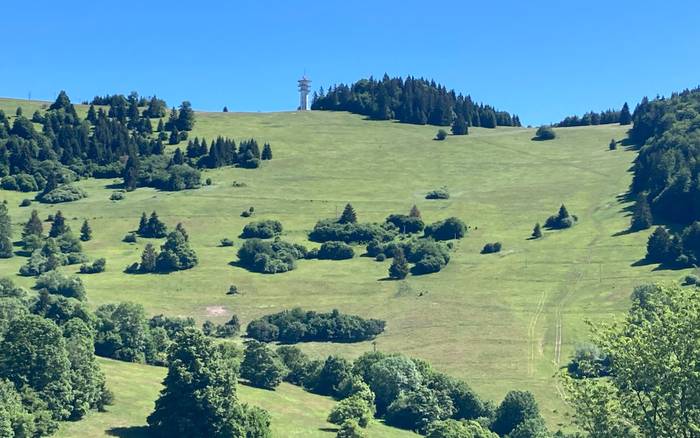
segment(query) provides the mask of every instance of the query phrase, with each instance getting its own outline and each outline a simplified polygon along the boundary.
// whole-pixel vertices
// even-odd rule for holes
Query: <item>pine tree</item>
[[[24,241],[28,236],[36,236],[41,237],[43,233],[43,225],[41,219],[39,218],[37,210],[32,210],[30,218],[24,227],[22,236]]]
[[[160,118],[158,123],[156,131],[158,132],[162,132],[164,131],[164,127],[163,120],[164,119]]]
[[[357,217],[356,213],[354,209],[350,203],[346,204],[346,205],[338,222],[341,223],[357,223]]]
[[[154,247],[150,242],[145,247],[141,257],[141,262],[139,266],[139,270],[146,273],[155,272],[156,266],[157,254]]]
[[[142,236],[147,232],[148,219],[146,214],[147,213],[143,212],[141,217],[137,231],[138,234]]]
[[[16,111],[16,115],[17,117],[21,117],[23,113],[22,107],[17,107]]]
[[[2,202],[0,205],[0,258],[7,258],[14,257],[11,228],[11,221],[6,203]]]
[[[676,246],[674,241],[676,240],[664,227],[660,226],[655,229],[653,233],[649,236],[647,244],[647,250],[646,259],[652,262],[665,263],[674,262],[678,255],[675,250]]]
[[[611,139],[611,142],[609,144],[609,150],[616,150],[617,148],[617,141],[616,143],[615,139]]]
[[[389,268],[389,277],[395,279],[405,279],[409,272],[409,267],[403,252],[402,248],[397,248],[394,253],[392,263]]]
[[[60,236],[70,231],[70,227],[65,223],[65,218],[60,210],[55,214],[49,233],[49,237],[55,238]]]
[[[412,217],[417,218],[421,218],[421,213],[416,205],[414,204],[409,213],[409,216]]]
[[[87,120],[93,124],[97,123],[97,114],[94,105],[91,104],[88,111],[86,119]]]
[[[183,101],[180,107],[176,127],[181,131],[189,131],[193,128],[195,121],[195,114],[189,101]]]
[[[535,239],[538,239],[542,237],[542,232],[541,227],[539,223],[536,223],[531,236]]]
[[[272,153],[271,146],[267,143],[265,143],[262,151],[261,158],[263,160],[271,160],[272,158]]]
[[[631,124],[632,120],[632,116],[631,116],[628,104],[625,102],[621,110],[620,115],[620,125],[627,125]]]
[[[561,220],[569,217],[570,215],[567,209],[564,204],[562,204],[559,210],[558,215],[558,219]]]
[[[169,137],[169,144],[172,145],[178,144],[180,140],[180,135],[179,131],[177,127],[173,128]]]
[[[85,219],[81,227],[80,232],[81,233],[80,238],[81,241],[87,241],[91,240],[92,236],[92,231],[87,219]]]
[[[227,106],[224,106],[223,108],[223,112],[226,113],[230,111],[228,109]]]
[[[631,220],[630,230],[637,231],[650,228],[652,224],[652,216],[646,193],[641,193],[637,198],[634,211]]]
[[[184,162],[184,156],[180,148],[178,146],[175,151],[172,160],[174,164],[178,165],[182,165]]]
[[[139,169],[140,165],[139,162],[138,157],[135,151],[131,151],[128,158],[127,162],[125,166],[123,177],[124,182],[124,186],[127,191],[132,191],[136,188],[138,183]]]

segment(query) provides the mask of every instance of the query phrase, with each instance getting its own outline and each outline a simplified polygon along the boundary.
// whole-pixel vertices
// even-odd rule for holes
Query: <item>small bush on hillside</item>
[[[38,195],[36,199],[40,202],[53,204],[58,203],[75,201],[87,197],[87,193],[82,189],[71,184],[65,184],[47,193]]]
[[[135,233],[131,232],[129,233],[127,233],[122,240],[127,243],[136,243],[137,239],[137,237]]]
[[[274,237],[282,233],[283,227],[279,221],[275,220],[262,220],[264,221],[251,222],[244,227],[240,237],[245,239],[252,238],[258,238],[265,239]]]
[[[26,198],[22,200],[19,206],[22,207],[26,207],[31,206],[32,202],[30,199],[26,199]]]
[[[535,139],[540,140],[550,140],[555,139],[556,135],[553,129],[549,126],[545,126],[543,125],[538,128],[535,135]]]
[[[502,246],[501,242],[496,242],[492,243],[487,243],[483,248],[482,247],[481,254],[485,254],[496,253],[501,251]]]
[[[234,243],[231,239],[227,238],[223,238],[220,242],[220,246],[225,247],[231,247],[235,244]]]
[[[684,277],[684,284],[687,285],[698,285],[700,282],[700,278],[696,275],[691,274]]]
[[[375,256],[375,260],[379,262],[382,262],[386,260],[386,255],[383,253],[379,253]]]
[[[100,273],[104,271],[106,266],[106,258],[100,258],[96,260],[90,265],[86,264],[81,265],[80,269],[80,273],[85,274],[91,274]]]
[[[124,192],[118,191],[114,191],[110,196],[110,200],[115,201],[123,200],[125,197],[125,196]]]
[[[436,135],[435,139],[439,141],[445,140],[446,139],[448,135],[447,131],[443,129],[439,129]]]
[[[442,188],[431,191],[426,194],[425,198],[430,200],[441,199],[449,199],[450,195],[448,190],[446,187],[442,187]]]

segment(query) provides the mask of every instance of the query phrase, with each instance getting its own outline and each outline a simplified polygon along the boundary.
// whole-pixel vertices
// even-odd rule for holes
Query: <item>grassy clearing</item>
[[[432,141],[437,128],[367,120],[347,113],[291,112],[286,113],[199,113],[193,136],[210,138],[225,134],[238,140],[251,137],[272,143],[274,159],[256,170],[225,168],[204,173],[214,184],[195,191],[170,193],[141,188],[118,202],[109,201],[111,180],[80,181],[89,198],[55,207],[35,204],[42,217],[61,208],[76,231],[85,216],[91,219],[95,239],[84,245],[87,255],[107,258],[107,272],[84,277],[91,305],[128,300],[143,303],[149,312],[193,316],[201,322],[208,318],[222,323],[234,311],[245,323],[259,316],[295,306],[324,311],[332,309],[387,320],[387,331],[376,340],[378,350],[398,351],[430,361],[437,369],[466,380],[481,394],[498,402],[510,388],[533,390],[551,427],[568,420],[554,375],[578,343],[588,338],[584,320],[608,320],[626,309],[632,286],[652,280],[679,279],[682,272],[654,271],[655,266],[633,266],[643,255],[648,232],[626,234],[629,205],[621,199],[632,177],[628,170],[636,153],[628,150],[608,151],[610,138],[623,139],[626,130],[618,125],[557,129],[556,141],[533,142],[534,128],[471,129],[469,136]],[[285,227],[284,238],[313,247],[305,235],[318,219],[338,215],[347,201],[353,204],[361,221],[381,221],[391,213],[405,213],[416,203],[427,222],[457,215],[474,228],[458,245],[445,271],[399,282],[384,281],[389,263],[360,257],[347,261],[301,261],[296,271],[278,275],[260,275],[230,265],[237,248],[220,248],[219,239],[227,237],[240,244],[236,236],[250,219],[239,217],[241,211],[254,205],[257,219],[279,219]],[[122,268],[138,259],[146,240],[133,244],[121,243],[122,236],[136,227],[141,212],[154,210],[171,226],[183,221],[201,261],[195,269],[166,275],[125,275]],[[527,240],[535,223],[555,213],[563,201],[580,222],[569,231],[545,232],[543,240]],[[303,344],[303,348],[312,355],[341,354],[352,358],[373,347],[369,344]],[[26,194],[0,191],[0,197],[8,200],[17,236],[31,209],[17,207]],[[452,194],[449,200],[426,201],[425,192],[446,185]],[[1,273],[15,275],[24,258],[0,261]],[[502,241],[504,250],[500,254],[479,255],[484,243]],[[0,101],[0,108],[13,115],[18,101]],[[232,283],[242,292],[234,298],[225,294]],[[32,280],[15,277],[22,285],[31,286]],[[247,187],[232,187],[234,180],[246,183]],[[132,422],[126,410],[119,421]],[[213,316],[219,306],[226,312]]]

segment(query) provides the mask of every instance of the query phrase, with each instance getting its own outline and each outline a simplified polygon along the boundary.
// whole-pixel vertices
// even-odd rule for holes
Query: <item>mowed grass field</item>
[[[333,310],[387,320],[387,331],[376,339],[377,350],[396,351],[427,360],[439,370],[468,381],[483,397],[499,402],[509,389],[533,390],[550,427],[569,422],[555,374],[577,346],[589,337],[585,320],[607,321],[628,309],[631,288],[645,282],[681,278],[682,271],[655,271],[656,265],[636,265],[644,255],[648,232],[627,233],[630,203],[624,201],[636,152],[624,148],[608,151],[610,139],[624,139],[626,128],[616,125],[556,129],[557,139],[545,142],[531,141],[535,128],[470,129],[470,135],[434,142],[436,127],[372,121],[346,113],[314,112],[258,113],[199,113],[191,138],[224,135],[240,140],[252,137],[272,145],[274,159],[255,170],[224,168],[202,173],[214,183],[197,190],[172,193],[140,188],[119,202],[110,201],[112,180],[79,181],[90,197],[73,203],[19,208],[20,200],[33,195],[0,191],[0,199],[8,199],[17,239],[32,207],[43,217],[61,208],[76,233],[83,219],[89,217],[95,238],[83,246],[90,258],[106,257],[107,272],[83,276],[91,306],[120,301],[142,302],[149,313],[188,316],[222,322],[235,312],[244,324],[257,317],[295,306],[321,311]],[[251,220],[279,219],[286,229],[282,238],[314,247],[305,237],[318,219],[337,216],[348,201],[355,207],[360,221],[383,221],[390,213],[406,213],[416,203],[426,223],[457,215],[471,227],[468,236],[457,243],[449,265],[440,273],[385,282],[389,263],[358,256],[349,261],[300,261],[296,270],[278,275],[255,274],[234,266],[241,228]],[[126,275],[123,267],[139,260],[146,238],[133,245],[121,242],[124,234],[136,228],[141,212],[154,210],[171,227],[182,221],[201,262],[194,269],[165,275]],[[276,422],[303,426],[281,401],[290,394],[320,407],[321,401],[294,388],[283,387],[277,395],[266,392],[254,399],[269,407]],[[573,229],[545,233],[543,240],[528,240],[534,224],[556,213],[562,201],[580,221]],[[351,344],[312,343],[299,345],[311,355],[341,354],[351,359],[373,348],[370,342]],[[103,362],[117,394],[130,386],[128,377],[138,366]],[[139,415],[118,408],[108,417],[114,426],[139,425],[149,410],[139,408]],[[0,272],[29,288],[34,280],[16,276],[24,257],[0,261]],[[28,117],[41,103],[0,99],[0,107],[10,116],[20,104]],[[152,403],[162,371],[143,373],[143,380],[153,381],[150,391],[132,397]],[[447,185],[451,195],[450,200],[425,201],[425,192]],[[503,242],[501,254],[479,255],[485,242]],[[237,242],[234,248],[219,247],[219,241],[226,236]],[[241,210],[255,207],[254,218],[240,218]],[[240,296],[225,295],[231,284],[238,286]],[[246,187],[233,187],[233,181],[244,182]],[[98,419],[102,430],[110,424]]]

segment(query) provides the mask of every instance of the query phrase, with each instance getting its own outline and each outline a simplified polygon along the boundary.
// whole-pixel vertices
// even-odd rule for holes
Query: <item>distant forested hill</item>
[[[459,94],[432,80],[418,79],[409,76],[405,79],[400,77],[392,78],[385,75],[381,80],[370,79],[362,79],[350,85],[341,84],[335,85],[325,92],[322,88],[318,93],[314,93],[312,106],[313,110],[324,110],[347,111],[364,115],[377,120],[386,120],[395,119],[401,122],[414,124],[448,126],[461,119],[469,126],[492,128],[499,126],[520,126],[520,121],[517,115],[497,110],[493,107],[472,101],[471,97]]]

